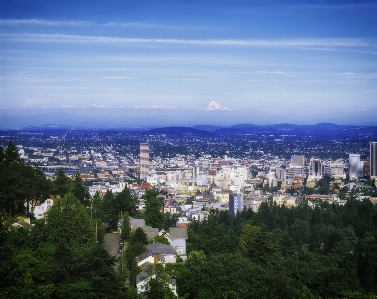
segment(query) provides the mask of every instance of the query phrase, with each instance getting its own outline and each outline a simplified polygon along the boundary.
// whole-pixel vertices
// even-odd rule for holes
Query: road
[[[106,250],[112,255],[116,257],[120,257],[121,255],[122,254],[118,253],[119,243],[119,234],[117,233],[106,233],[106,234],[104,237],[104,245]],[[119,271],[119,263],[117,263],[114,268],[115,268],[116,271]]]
[[[120,253],[118,253],[119,243],[119,234],[117,233],[106,233],[105,237],[104,238],[104,245],[106,250],[112,255],[118,257],[120,256]]]

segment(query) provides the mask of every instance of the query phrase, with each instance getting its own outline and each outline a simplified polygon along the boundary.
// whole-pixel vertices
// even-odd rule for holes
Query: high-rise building
[[[356,179],[360,176],[362,175],[363,171],[363,163],[364,162],[360,161],[360,155],[358,154],[349,154],[349,179]]]
[[[150,163],[149,158],[149,144],[145,143],[140,143],[140,153],[139,157],[140,173],[140,179],[143,180],[148,176],[149,176],[149,167]]]
[[[291,160],[290,166],[286,168],[286,175],[288,179],[293,179],[297,176],[303,176],[304,174],[304,167],[305,159],[303,155],[292,155]]]
[[[377,142],[370,142],[370,174],[371,178],[377,178]]]
[[[242,212],[243,206],[243,195],[241,192],[237,191],[235,192],[229,196],[229,212],[232,216],[233,215],[237,214],[237,212]]]
[[[194,165],[193,168],[193,178],[197,178],[198,175],[203,168],[202,166],[198,165]]]
[[[312,178],[318,179],[322,178],[324,174],[324,167],[323,162],[321,159],[312,157],[310,160],[309,169],[309,176],[314,177]]]
[[[286,170],[286,177],[289,179],[295,179],[296,176],[304,176],[304,168],[299,166],[295,166],[297,167],[287,167]]]
[[[286,179],[286,168],[282,168],[278,167],[277,169],[276,167],[276,171],[275,174],[277,179],[283,181]]]
[[[303,155],[292,155],[291,160],[291,165],[289,166],[294,167],[304,167],[304,165],[305,159]]]
[[[339,161],[334,161],[336,162],[330,162],[329,165],[329,174],[331,177],[338,178],[345,178],[344,170],[344,166],[343,162]]]

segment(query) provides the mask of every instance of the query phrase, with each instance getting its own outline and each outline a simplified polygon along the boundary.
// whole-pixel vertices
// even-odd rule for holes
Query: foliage
[[[65,174],[63,168],[59,169],[54,178],[54,187],[53,194],[63,197],[70,191],[71,181]]]
[[[125,188],[122,192],[116,195],[113,194],[112,191],[107,191],[102,200],[102,208],[100,206],[101,214],[103,213],[104,221],[109,223],[113,229],[116,229],[118,224],[119,219],[121,218],[123,213],[128,212],[129,216],[136,216],[136,202],[129,189]]]
[[[149,243],[148,240],[147,236],[144,231],[141,227],[138,227],[131,235],[130,240],[131,238],[131,242],[136,243],[140,243],[144,245],[147,245]]]
[[[344,207],[324,202],[311,209],[305,201],[297,207],[289,208],[270,203],[261,204],[257,214],[248,209],[234,216],[218,211],[212,211],[207,219],[201,222],[192,222],[188,229],[189,239],[187,245],[189,256],[187,262],[177,269],[178,294],[186,298],[202,298],[206,297],[217,298],[372,298],[377,296],[377,228],[377,208],[368,200],[358,201],[349,199]],[[328,183],[324,180],[321,184]],[[248,277],[253,277],[252,282]]]
[[[116,259],[108,253],[100,243],[95,242],[93,226],[84,206],[72,194],[68,194],[64,198],[58,199],[48,212],[46,220],[38,220],[31,229],[21,228],[9,230],[10,221],[2,222],[0,251],[1,257],[0,272],[4,278],[0,284],[0,293],[7,298],[22,298],[26,297],[41,298],[127,298],[126,294],[130,294],[130,298],[137,298],[125,289],[118,275],[114,270]]]
[[[122,235],[125,241],[129,239],[131,235],[131,231],[130,218],[128,212],[125,212],[123,215],[123,220],[121,229]]]
[[[164,217],[164,221],[163,228],[168,231],[169,227],[175,227],[179,217],[179,214],[164,213],[163,215]]]
[[[157,235],[153,240],[153,243],[159,243],[163,244],[170,245],[168,239],[163,236],[161,236]]]
[[[90,195],[87,189],[87,188],[84,187],[82,179],[81,179],[79,174],[76,174],[75,178],[74,179],[71,183],[70,187],[70,191],[81,203],[83,205],[86,207],[89,207],[90,205],[91,196]]]
[[[58,246],[61,244],[68,247],[88,246],[95,241],[95,232],[93,229],[90,218],[85,208],[73,194],[67,194],[66,196],[60,199],[56,199],[53,206],[52,205],[47,214],[47,222],[48,238],[49,242]]]
[[[6,213],[10,215],[25,215],[25,205],[26,207],[26,214],[29,214],[29,209],[30,207],[32,212],[36,204],[44,202],[45,199],[49,198],[52,186],[51,183],[40,170],[24,164],[20,158],[16,147],[10,142],[7,148],[0,161],[0,208]]]
[[[171,299],[178,298],[174,294],[169,285],[172,283],[172,278],[169,274],[161,264],[157,264],[155,265],[151,265],[148,269],[149,280],[147,284],[147,295],[149,299],[157,299],[162,298]]]
[[[144,211],[146,225],[149,225],[155,228],[161,229],[164,225],[164,216],[162,212],[161,213],[162,203],[157,197],[157,192],[151,189],[150,189],[146,191],[145,208],[145,213]]]

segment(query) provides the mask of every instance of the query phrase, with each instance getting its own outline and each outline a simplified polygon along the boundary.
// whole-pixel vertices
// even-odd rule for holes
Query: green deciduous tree
[[[153,189],[149,189],[146,194],[145,205],[145,212],[144,212],[146,224],[151,226],[155,228],[161,229],[163,227],[164,223],[164,216],[162,212],[161,213],[162,203],[157,197],[157,194]]]
[[[147,284],[147,293],[148,298],[153,299],[165,298],[168,299],[173,299],[177,298],[170,287],[171,281],[172,283],[172,278],[170,274],[166,270],[163,265],[159,264],[151,265],[148,269],[148,274],[150,278]]]
[[[123,213],[127,212],[130,216],[135,216],[136,214],[136,202],[134,197],[131,193],[131,190],[126,187],[121,191],[123,192],[118,193],[115,198],[115,207],[117,212],[119,213]]]
[[[243,229],[240,237],[239,244],[239,250],[243,255],[251,260],[259,263],[263,263],[267,262],[268,258],[271,254],[272,249],[268,243],[267,235],[265,231],[261,227],[257,226],[253,226],[248,224],[246,224]]]
[[[95,241],[95,232],[89,216],[86,209],[73,194],[67,194],[65,197],[55,200],[54,205],[49,210],[47,214],[47,226],[49,233],[48,238],[49,242],[58,245],[63,245],[67,247],[76,246],[91,246]]]

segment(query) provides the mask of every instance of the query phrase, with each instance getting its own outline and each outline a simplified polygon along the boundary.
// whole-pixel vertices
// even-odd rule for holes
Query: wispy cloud
[[[113,37],[99,36],[77,35],[55,34],[30,34],[6,33],[0,35],[3,39],[27,42],[50,42],[88,44],[86,43],[119,44],[140,43],[175,44],[213,46],[239,46],[262,47],[320,47],[324,46],[333,47],[361,47],[374,46],[376,41],[369,39],[347,38],[330,38],[308,39],[287,39],[265,40],[221,39],[175,39],[153,38],[135,38]]]
[[[377,73],[362,73],[350,72],[346,72],[344,73],[334,73],[330,74],[330,75],[346,79],[377,79]]]
[[[83,21],[61,20],[56,20],[34,19],[0,19],[0,26],[26,26],[24,25],[31,26],[84,26],[93,25],[94,23],[95,22],[87,21]]]
[[[175,25],[159,23],[137,22],[109,22],[101,23],[93,21],[62,20],[35,19],[0,19],[0,26],[65,26],[89,26],[108,27],[129,28],[152,29],[160,29],[183,30],[212,30],[216,29],[212,26],[186,26],[174,24]]]
[[[158,23],[138,22],[110,22],[106,23],[100,24],[100,26],[109,27],[122,27],[150,29],[162,29],[183,30],[191,30],[195,29],[200,30],[212,30],[216,29],[212,26],[195,26],[191,25],[189,26],[185,26],[174,24],[174,25]]]
[[[178,81],[199,81],[203,79],[195,78],[167,78],[163,80]]]
[[[112,106],[102,105],[93,104],[89,107],[96,108],[114,108]]]
[[[126,76],[107,76],[103,77],[104,79],[115,80],[132,80],[137,79],[137,78]]]
[[[160,106],[156,105],[151,105],[153,106],[135,106],[132,108],[139,109],[172,109],[175,108],[171,106],[167,107]],[[121,108],[125,108],[125,106],[121,106],[123,107],[119,107]]]

